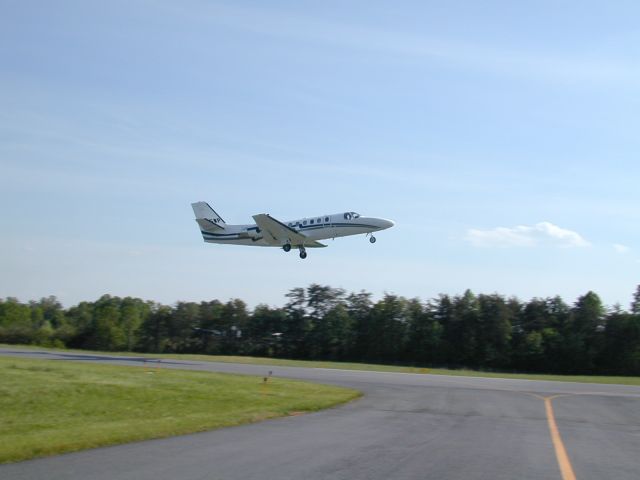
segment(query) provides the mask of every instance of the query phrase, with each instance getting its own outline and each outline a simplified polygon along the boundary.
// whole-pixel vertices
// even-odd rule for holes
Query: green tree
[[[513,311],[503,297],[495,295],[478,295],[478,308],[475,339],[477,339],[476,365],[497,368],[509,366],[510,358],[510,347],[512,327],[512,321],[516,316],[517,312]]]
[[[306,312],[307,299],[305,289],[301,288],[294,288],[285,295],[289,300],[284,308],[286,315],[286,319],[282,333],[281,340],[281,351],[285,357],[304,359],[309,357],[308,336],[312,329],[312,323]]]
[[[189,308],[194,310],[189,315],[193,316],[191,327],[186,333],[186,335],[193,338],[193,343],[191,350],[198,353],[217,354],[223,353],[223,349],[221,345],[222,340],[222,335],[226,332],[227,326],[225,320],[225,307],[219,300],[213,300],[208,302],[201,302],[198,306],[196,311],[193,303]]]
[[[549,309],[548,299],[534,298],[525,304],[519,316],[518,326],[525,332],[539,332],[543,329],[549,326],[552,321]]]
[[[199,353],[202,346],[202,342],[201,338],[195,329],[198,328],[200,317],[200,307],[197,303],[189,302],[178,302],[172,312],[167,327],[167,340],[165,348],[170,352],[181,353]]]
[[[126,346],[126,336],[121,324],[121,314],[120,309],[121,299],[118,297],[112,297],[109,295],[103,295],[93,306],[92,320],[87,333],[84,347],[97,350],[111,351],[124,350]]]
[[[62,327],[67,323],[63,307],[55,296],[50,296],[41,298],[40,301],[32,305],[40,308],[43,314],[43,320],[49,322],[52,328],[56,329]]]
[[[348,351],[348,358],[352,360],[361,360],[365,358],[370,338],[370,328],[369,330],[371,312],[373,307],[371,299],[371,293],[362,291],[358,293],[353,293],[348,296],[345,303],[349,316],[352,322],[352,329]]]
[[[310,330],[307,335],[307,342],[309,358],[314,359],[325,359],[339,351],[343,353],[343,348],[338,348],[337,344],[344,341],[337,338],[343,334],[348,334],[345,328],[337,323],[337,318],[344,318],[339,314],[335,313],[336,308],[344,304],[344,290],[313,284],[306,289],[306,317],[310,324]],[[351,326],[347,314],[347,327]]]
[[[142,300],[130,297],[127,297],[122,300],[120,307],[120,325],[124,335],[124,348],[128,351],[133,351],[138,343],[139,339],[140,328],[145,319],[149,314],[150,310],[150,306]]]
[[[72,332],[65,344],[69,347],[74,348],[91,348],[88,341],[92,331],[94,322],[93,318],[94,314],[94,308],[93,303],[87,302],[82,302],[75,306],[70,308],[66,313],[67,322]]]
[[[220,324],[222,331],[222,335],[219,347],[219,352],[223,354],[234,354],[238,352],[242,339],[243,331],[248,323],[249,314],[245,302],[239,299],[233,299],[224,304],[222,311],[222,316]]]
[[[631,375],[640,375],[640,314],[636,314],[623,312],[618,309],[613,311],[608,317],[606,324],[604,346],[599,366],[603,373]]]
[[[640,285],[636,286],[636,290],[633,295],[633,299],[631,305],[631,313],[636,315],[640,315]]]
[[[339,360],[347,358],[352,340],[353,325],[347,309],[344,304],[336,304],[316,323],[313,336],[314,340],[315,358],[331,360]]]
[[[332,309],[339,304],[344,303],[344,296],[345,292],[341,289],[333,288],[329,286],[323,286],[316,284],[312,284],[307,288],[306,295],[306,305],[308,314],[313,318],[322,318]]]
[[[144,319],[140,327],[138,339],[138,349],[147,352],[162,353],[168,350],[167,345],[169,342],[169,330],[173,313],[172,308],[161,304],[151,303],[149,306],[150,312]]]
[[[477,364],[478,337],[477,327],[479,319],[479,305],[477,297],[469,290],[466,290],[463,295],[454,297],[452,304],[452,315],[449,324],[449,340],[454,349],[455,358],[451,359],[456,364],[471,367]]]
[[[266,305],[258,305],[254,310],[253,314],[248,318],[246,327],[243,331],[243,337],[242,348],[246,349],[242,353],[263,356],[277,356],[282,354],[282,344],[281,334],[286,330],[287,324],[287,314],[284,309],[277,308],[273,309]]]
[[[599,356],[603,341],[602,333],[605,329],[604,322],[604,308],[598,295],[591,291],[583,296],[579,297],[571,311],[567,328],[564,333],[565,340],[564,357],[565,367],[569,373],[593,373],[595,369],[595,361]]]
[[[409,318],[407,348],[407,361],[424,365],[429,364],[441,362],[440,350],[441,352],[443,330],[442,326],[436,319],[436,309],[430,303],[425,308],[419,300],[414,299],[409,301],[408,307],[410,314]]]
[[[369,321],[369,343],[366,355],[368,360],[397,362],[401,360],[406,349],[407,336],[409,319],[406,299],[395,295],[385,294],[384,298],[377,302],[373,307]]]
[[[441,329],[441,337],[440,346],[435,359],[436,364],[443,365],[459,365],[459,356],[457,351],[458,341],[458,330],[453,319],[454,315],[453,301],[449,295],[442,294],[436,299],[432,299],[429,303],[429,310],[434,319]]]
[[[28,344],[33,342],[35,338],[35,330],[33,326],[32,314],[29,306],[21,303],[15,298],[9,297],[4,300],[0,300],[0,342],[13,343],[21,343]]]

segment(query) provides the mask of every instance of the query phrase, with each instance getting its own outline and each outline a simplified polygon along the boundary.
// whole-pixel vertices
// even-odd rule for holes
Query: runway
[[[271,370],[275,377],[293,378],[345,386],[365,392],[362,399],[340,407],[308,415],[289,417],[209,432],[98,449],[0,466],[0,477],[4,480],[23,479],[173,480],[230,479],[435,479],[439,480],[498,479],[637,479],[640,474],[640,387],[539,381],[316,369],[170,360],[160,362],[162,368],[205,370],[262,376]],[[0,354],[64,361],[84,361],[128,365],[145,365],[142,358],[23,350],[0,347]],[[552,435],[554,424],[557,438]]]

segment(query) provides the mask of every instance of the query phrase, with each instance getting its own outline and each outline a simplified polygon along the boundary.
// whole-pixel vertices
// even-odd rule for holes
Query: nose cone
[[[392,221],[387,219],[379,218],[370,218],[368,219],[367,219],[370,224],[375,226],[377,230],[382,230],[390,228],[396,224]]]
[[[385,219],[380,219],[381,229],[387,229],[393,227],[395,224],[396,223],[391,220]]]
[[[358,221],[366,225],[374,231],[382,230],[390,228],[396,224],[392,221],[387,219],[372,217],[359,217]]]

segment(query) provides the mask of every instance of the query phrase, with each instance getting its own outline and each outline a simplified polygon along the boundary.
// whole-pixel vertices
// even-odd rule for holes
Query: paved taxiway
[[[111,447],[0,466],[0,477],[4,480],[23,479],[171,480],[176,479],[436,479],[441,480],[468,479],[640,479],[640,387],[554,382],[277,367],[170,360],[161,361],[162,367],[264,375],[270,370],[277,376],[329,383],[355,388],[365,393],[362,399],[341,407],[303,416],[290,417],[209,432]],[[3,348],[0,353],[61,361],[84,361],[143,366],[142,358],[42,352]],[[548,408],[548,402],[560,436],[560,445],[552,441]],[[566,450],[565,469],[561,471],[557,456],[559,450]]]

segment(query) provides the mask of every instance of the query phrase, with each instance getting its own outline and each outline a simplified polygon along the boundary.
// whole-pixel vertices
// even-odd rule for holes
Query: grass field
[[[264,386],[262,378],[214,373],[101,365],[75,362],[53,361],[0,357],[0,464],[101,446],[202,431],[326,408],[359,397],[359,392],[341,388],[273,378]]]

